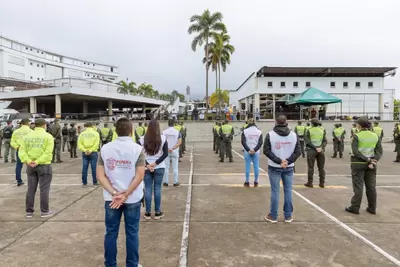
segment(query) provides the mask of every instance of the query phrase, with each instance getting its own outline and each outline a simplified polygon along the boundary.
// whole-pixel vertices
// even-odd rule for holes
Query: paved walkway
[[[352,196],[351,180],[349,176],[348,154],[342,159],[327,159],[327,188],[304,188],[306,168],[304,158],[297,163],[294,185],[294,223],[284,224],[281,216],[279,223],[274,225],[264,222],[263,218],[269,210],[269,198],[268,177],[261,171],[260,188],[243,188],[244,165],[239,144],[234,145],[234,163],[219,163],[208,142],[192,143],[180,166],[180,179],[183,186],[163,188],[163,209],[166,215],[161,221],[142,221],[140,231],[140,251],[141,263],[146,267],[188,266],[192,267],[267,266],[330,266],[334,267],[345,266],[400,266],[400,207],[399,200],[400,194],[399,165],[392,163],[394,156],[391,146],[385,146],[385,155],[379,166],[378,187],[378,215],[374,216],[365,212],[363,208],[359,216],[348,214],[343,211]],[[102,266],[103,259],[104,212],[101,188],[89,186],[84,189],[80,184],[81,160],[77,159],[54,165],[54,174],[51,195],[51,207],[58,213],[48,220],[43,220],[37,215],[31,219],[25,219],[24,209],[26,186],[18,187],[14,183],[14,166],[10,164],[0,164],[0,266],[20,266],[95,267]],[[125,248],[123,240],[124,233],[121,229],[119,247],[119,266],[124,266]],[[267,170],[267,159],[261,156],[260,169]],[[332,151],[328,147],[327,156]]]

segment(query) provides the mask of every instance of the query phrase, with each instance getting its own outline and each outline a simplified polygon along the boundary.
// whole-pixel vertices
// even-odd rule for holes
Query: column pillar
[[[273,116],[274,121],[276,117],[276,111],[275,113],[276,107],[275,98],[275,94],[272,94],[273,108],[272,107],[273,111],[273,113],[272,111]]]
[[[61,118],[61,109],[62,111],[61,102],[61,95],[55,95],[55,117],[57,118]]]
[[[144,104],[142,104],[142,110],[143,114],[147,113],[145,111],[146,105]],[[178,107],[178,111],[176,111],[178,115],[179,109],[179,105]],[[143,118],[146,120],[146,117]]]
[[[88,102],[87,101],[83,101],[83,115],[87,115],[88,113]]]
[[[260,94],[258,93],[257,92],[254,96],[254,110],[253,112],[255,113],[260,111]]]
[[[384,105],[384,96],[381,92],[381,94],[379,94],[379,115],[381,118],[382,119],[383,119]]]
[[[34,97],[30,97],[30,102],[29,109],[30,113],[37,113],[37,105],[36,98]]]
[[[113,108],[113,104],[112,100],[108,100],[108,121],[111,122],[112,122],[112,117],[113,113],[112,108]]]

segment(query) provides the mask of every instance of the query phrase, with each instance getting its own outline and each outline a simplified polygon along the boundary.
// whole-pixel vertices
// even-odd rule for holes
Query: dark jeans
[[[26,196],[26,212],[29,213],[34,212],[34,206],[35,196],[38,184],[39,184],[40,188],[40,204],[41,212],[44,213],[49,212],[49,196],[50,188],[52,177],[52,168],[50,164],[48,165],[39,165],[35,168],[28,166],[26,171],[27,175],[28,188]]]
[[[144,181],[145,187],[145,201],[146,213],[150,213],[151,211],[152,198],[153,190],[154,189],[155,212],[161,212],[160,205],[161,207],[161,187],[165,170],[164,168],[159,168],[151,172],[148,170],[145,171]]]
[[[300,141],[300,145],[302,157],[305,157],[305,143],[304,138],[303,136],[299,136]]]
[[[323,151],[319,153],[315,150],[313,149],[308,149],[307,152],[308,175],[308,183],[311,184],[313,183],[315,161],[317,161],[317,163],[319,174],[320,181],[319,182],[322,186],[325,182],[325,172],[324,168],[325,162],[325,155],[324,151]]]
[[[22,172],[23,164],[20,159],[19,156],[18,149],[16,152],[16,179],[18,184],[20,184],[24,181],[22,181],[22,177],[21,172]]]
[[[96,168],[98,156],[98,154],[97,152],[93,152],[89,155],[84,154],[86,153],[82,153],[82,164],[83,162],[82,169],[82,182],[83,184],[87,184],[88,168],[90,163],[92,174],[93,184],[97,183],[96,174]]]
[[[141,202],[125,204],[118,209],[112,209],[109,207],[110,201],[105,201],[105,220],[106,232],[104,242],[104,247],[105,267],[117,267],[117,242],[121,218],[124,213],[125,232],[126,238],[126,267],[137,267],[139,260],[139,227],[141,207]]]
[[[272,218],[277,219],[278,215],[279,202],[280,196],[280,182],[282,181],[283,188],[284,194],[284,204],[283,208],[284,214],[285,219],[292,217],[293,210],[292,197],[292,189],[294,172],[293,167],[289,167],[285,169],[269,166],[268,169],[268,174],[270,182],[271,188],[271,201],[270,212],[269,214]]]
[[[376,210],[376,201],[377,197],[376,188],[376,172],[377,172],[376,168],[372,169],[368,168],[367,164],[351,164],[352,181],[354,194],[351,200],[351,209],[358,211],[360,207],[362,201],[364,184],[365,182],[366,194],[369,208],[374,211]]]

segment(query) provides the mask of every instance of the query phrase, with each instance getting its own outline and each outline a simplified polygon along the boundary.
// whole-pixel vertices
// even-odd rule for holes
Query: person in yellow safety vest
[[[356,134],[357,134],[359,130],[358,129],[356,124],[352,124],[353,128],[352,126],[351,133],[351,138]]]
[[[181,126],[179,122],[175,122],[175,124],[174,129],[175,129],[181,133],[181,137],[183,135],[182,130],[182,124]],[[180,145],[179,148],[179,158],[180,158],[184,157],[183,156],[182,145]],[[179,163],[180,162],[182,161],[179,159]]]
[[[311,123],[309,122],[307,122],[306,125],[306,131],[308,131],[311,127]]]
[[[302,122],[300,121],[298,121],[298,125],[295,127],[295,131],[294,131],[297,135],[299,139],[301,148],[301,153],[303,158],[305,158],[304,142],[304,138],[306,131],[306,127],[302,125]]]
[[[400,124],[398,123],[396,123],[394,127],[393,136],[394,138],[395,148],[394,152],[396,152],[396,158],[393,162],[400,163]]]
[[[217,130],[218,126],[218,122],[215,122],[215,124],[212,129],[213,137],[213,149],[214,153],[216,150],[217,141],[216,141],[218,137],[218,133]]]
[[[379,126],[379,122],[374,122],[373,132],[376,134],[377,134],[378,137],[381,141],[384,136],[384,133],[382,128]]]
[[[217,122],[217,125],[215,127],[215,131],[217,136],[216,137],[216,141],[215,154],[219,154],[221,142],[220,131],[221,126],[221,122]]]
[[[145,135],[146,131],[142,124],[142,122],[139,122],[138,125],[135,130],[134,133],[136,140],[140,140],[141,137]]]
[[[52,178],[52,169],[51,164],[53,155],[54,143],[54,139],[52,135],[46,132],[46,121],[41,118],[35,121],[35,130],[25,135],[19,148],[19,157],[22,163],[27,164],[26,174],[27,172],[27,181],[26,208],[26,218],[32,218],[34,214],[34,202],[38,184],[40,187],[40,201],[41,217],[44,218],[51,217],[55,213],[49,209],[49,195]]]
[[[102,145],[104,145],[112,141],[113,131],[109,128],[108,127],[108,123],[105,123],[103,128],[101,130],[101,137]]]
[[[25,118],[21,120],[21,127],[14,131],[12,135],[10,145],[15,149],[16,153],[16,176],[17,186],[20,186],[24,184],[21,173],[22,172],[23,164],[20,159],[19,156],[19,149],[23,141],[24,136],[34,131],[29,128],[29,126],[30,120],[27,118]]]
[[[319,186],[324,189],[325,179],[325,172],[324,168],[325,164],[325,156],[324,151],[327,143],[326,136],[326,131],[322,127],[320,122],[315,117],[311,121],[312,127],[307,131],[305,135],[305,139],[307,154],[308,176],[308,180],[305,186],[312,188],[313,186],[313,181],[315,160],[317,163],[319,174]]]
[[[146,122],[144,123],[145,133],[147,133],[148,125],[148,123]]]
[[[359,130],[357,134],[353,137],[351,147],[352,147],[351,166],[351,170],[353,189],[354,194],[351,200],[351,205],[345,208],[345,211],[354,214],[359,214],[359,210],[362,202],[363,189],[365,183],[368,205],[366,211],[371,214],[376,214],[376,201],[377,197],[376,188],[376,182],[377,164],[383,153],[381,142],[377,135],[369,130],[371,124],[369,122],[367,117],[361,117],[357,122]]]
[[[332,158],[336,158],[338,153],[340,158],[343,158],[343,148],[344,148],[343,144],[345,136],[346,133],[344,128],[341,127],[341,124],[335,124],[335,128],[332,132],[333,140],[333,147],[334,153],[332,157]]]
[[[181,143],[182,151],[183,155],[186,151],[186,144],[187,130],[185,126],[183,121],[182,121],[179,123],[182,128],[181,130],[182,138],[182,145]]]
[[[224,162],[224,159],[225,153],[229,159],[229,162],[233,162],[232,149],[232,145],[231,145],[234,133],[234,129],[233,129],[232,125],[229,125],[227,119],[221,127],[219,133],[221,138],[220,157],[220,162]]]
[[[84,126],[87,129],[79,135],[78,142],[78,149],[82,151],[82,165],[83,163],[82,172],[82,185],[85,186],[87,185],[88,168],[90,164],[91,166],[93,185],[98,185],[96,175],[96,168],[98,157],[98,152],[100,141],[100,137],[98,132],[96,131],[91,122],[87,122]]]

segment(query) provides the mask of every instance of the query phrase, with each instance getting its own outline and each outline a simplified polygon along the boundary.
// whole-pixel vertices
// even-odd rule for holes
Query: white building
[[[305,67],[262,67],[259,71],[253,73],[235,90],[230,91],[230,101],[232,105],[237,107],[237,109],[256,113],[260,111],[261,117],[268,118],[273,118],[275,114],[283,109],[287,112],[298,112],[295,106],[286,106],[285,102],[290,98],[300,94],[308,88],[313,87],[333,95],[341,99],[343,103],[328,105],[327,110],[327,116],[359,116],[363,115],[374,116],[379,116],[383,119],[389,120],[393,118],[393,102],[395,89],[385,89],[384,84],[384,78],[389,75],[394,76],[397,68],[387,67],[333,67],[329,68]]]
[[[102,64],[62,55],[48,51],[29,45],[4,37],[0,36],[0,77],[3,77],[34,82],[64,78],[99,79],[114,82],[118,80],[118,67],[110,65]]]

